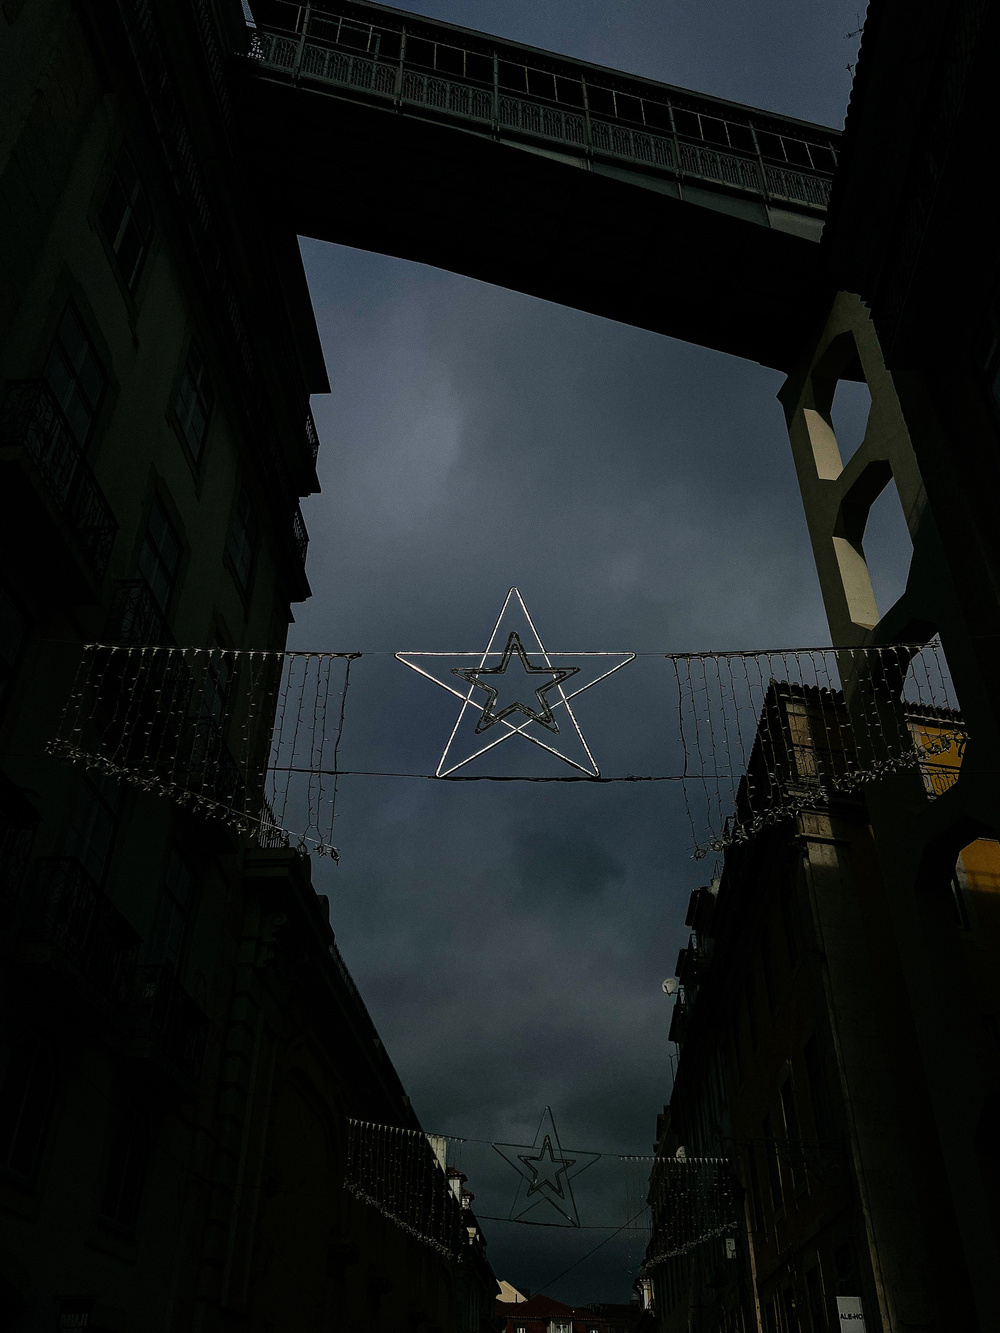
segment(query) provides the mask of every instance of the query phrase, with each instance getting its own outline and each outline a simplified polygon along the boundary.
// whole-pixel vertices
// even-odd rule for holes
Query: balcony
[[[318,459],[318,455],[320,444],[314,420],[311,409],[307,408],[305,423],[305,433],[306,445],[314,466]]]
[[[129,1003],[140,942],[140,937],[104,894],[79,861],[72,857],[55,857],[37,861],[34,889],[22,938],[24,944],[49,948],[58,960],[65,964],[104,1000],[124,1009]]]
[[[202,1067],[208,1030],[208,1020],[195,1002],[180,985],[170,964],[143,964],[134,969],[131,1030],[134,1037],[147,1044],[187,1079],[196,1082]]]
[[[127,580],[116,580],[110,613],[104,632],[104,639],[110,643],[134,646],[176,646],[176,641],[146,580],[142,578]]]
[[[109,504],[82,453],[48,384],[41,379],[11,382],[0,412],[0,449],[4,461],[16,462],[23,459],[31,473],[98,580],[103,578],[109,562],[118,526]],[[8,501],[20,524],[26,528],[35,522],[30,506],[21,508],[21,497],[8,490]]]
[[[309,536],[300,508],[297,504],[293,517],[293,538],[302,565],[305,565],[309,542]]]

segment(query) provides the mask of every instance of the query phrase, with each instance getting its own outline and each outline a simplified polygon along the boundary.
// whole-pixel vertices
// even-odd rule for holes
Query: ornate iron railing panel
[[[293,537],[302,565],[305,566],[309,542],[309,534],[300,508],[297,504],[293,516]]]
[[[103,577],[109,562],[118,524],[102,490],[76,442],[50,387],[45,380],[22,380],[11,383],[0,412],[0,445],[21,447],[27,453],[53,501],[82,547],[97,574]]]
[[[305,423],[305,434],[307,447],[310,453],[314,465],[318,458],[320,443],[313,416],[311,410],[307,408]]]
[[[39,861],[36,866],[35,890],[25,928],[25,938],[28,942],[49,944],[63,955],[106,997],[124,1005],[129,999],[140,943],[138,934],[104,894],[80,862],[72,857],[53,857]]]
[[[171,966],[166,963],[140,965],[135,969],[133,999],[133,1035],[149,1040],[185,1075],[195,1081],[199,1077],[203,1061],[209,1025],[208,1020],[196,1003],[179,984]]]

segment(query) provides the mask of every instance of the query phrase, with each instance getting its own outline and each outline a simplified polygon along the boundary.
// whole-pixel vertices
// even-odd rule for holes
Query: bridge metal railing
[[[829,201],[831,181],[823,176],[765,164],[754,157],[744,157],[570,111],[541,102],[409,69],[399,62],[351,54],[296,35],[257,28],[252,35],[250,56],[265,68],[414,106],[479,124],[637,164],[675,175],[717,183],[778,201],[825,209]]]

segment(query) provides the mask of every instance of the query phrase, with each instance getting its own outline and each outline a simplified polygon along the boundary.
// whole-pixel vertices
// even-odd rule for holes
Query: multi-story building
[[[24,1330],[477,1328],[496,1291],[477,1227],[467,1225],[339,955],[323,900],[311,889],[308,864],[274,833],[256,838],[96,770],[66,765],[45,752],[86,641],[162,649],[176,643],[218,650],[186,719],[226,783],[229,717],[241,715],[240,649],[283,648],[292,605],[309,595],[299,497],[318,489],[309,395],[329,388],[294,233],[274,226],[244,160],[226,72],[231,53],[248,42],[238,4],[7,0],[0,16],[0,854],[0,1326]],[[424,1185],[450,1220],[445,1243],[434,1244],[350,1189],[350,1125],[358,1120],[396,1127],[422,1145]]]
[[[919,1158],[901,1162],[896,1145],[914,1133],[924,1112],[913,1080],[911,1018],[900,982],[901,963],[880,900],[884,888],[864,794],[840,792],[823,779],[837,764],[829,749],[833,718],[848,721],[842,696],[776,684],[771,687],[759,734],[787,736],[789,763],[781,777],[784,798],[801,796],[800,812],[727,849],[720,876],[692,895],[687,918],[692,934],[676,965],[681,991],[672,1016],[671,1037],[680,1048],[675,1088],[658,1126],[658,1161],[652,1180],[654,1231],[648,1259],[660,1329],[815,1333],[844,1326],[884,1329],[886,1305],[906,1294],[884,1290],[897,1236],[896,1209],[908,1208],[932,1236],[940,1200],[933,1175]],[[960,1003],[988,1079],[1000,1078],[1000,843],[973,836],[952,866],[947,889],[932,904],[942,965],[961,979]],[[958,778],[959,746],[938,744],[961,727],[957,716],[938,710],[907,708],[906,719],[923,756],[914,774],[930,807]],[[985,1117],[974,1144],[986,1194],[994,1187],[995,1159],[989,1119]],[[751,764],[764,761],[760,746]]]

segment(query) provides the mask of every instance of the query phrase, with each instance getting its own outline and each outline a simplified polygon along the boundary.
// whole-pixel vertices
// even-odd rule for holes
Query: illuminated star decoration
[[[635,659],[634,652],[588,652],[550,655],[545,649],[518,589],[510,588],[486,648],[482,653],[397,652],[395,658],[462,700],[458,717],[441,755],[435,776],[446,777],[515,735],[523,737],[590,777],[601,776],[569,702]],[[458,658],[479,659],[473,666],[452,666],[445,664]],[[553,657],[574,659],[575,664],[553,663]],[[500,703],[501,690],[506,700]]]
[[[533,1145],[492,1144],[493,1148],[517,1171],[521,1178],[510,1214],[510,1220],[519,1220],[538,1208],[544,1216],[550,1207],[564,1220],[541,1224],[581,1226],[570,1180],[599,1159],[600,1154],[561,1149],[551,1109],[546,1106]]]

